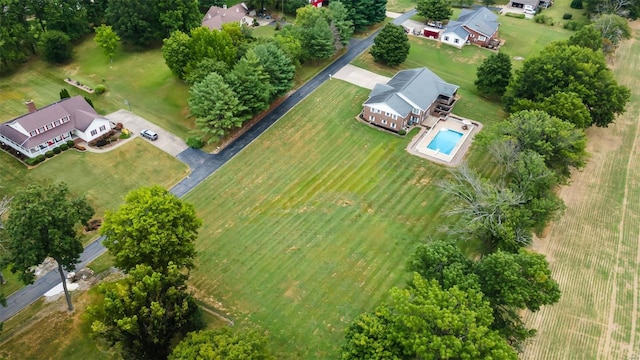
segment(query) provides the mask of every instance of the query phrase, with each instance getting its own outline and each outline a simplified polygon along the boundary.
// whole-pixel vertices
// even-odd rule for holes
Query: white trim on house
[[[467,38],[462,38],[458,36],[455,32],[448,32],[444,31],[446,32],[441,33],[440,38],[443,43],[459,48],[461,48],[466,44]]]

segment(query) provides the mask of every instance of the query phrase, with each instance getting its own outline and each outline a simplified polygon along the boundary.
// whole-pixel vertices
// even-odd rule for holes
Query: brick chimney
[[[25,102],[26,107],[27,105],[27,111],[28,109],[29,113],[33,113],[37,111],[35,104],[33,101],[34,100],[29,100]]]

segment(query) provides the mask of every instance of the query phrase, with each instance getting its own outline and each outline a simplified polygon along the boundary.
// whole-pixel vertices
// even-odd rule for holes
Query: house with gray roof
[[[448,23],[446,28],[440,35],[440,40],[444,43],[460,48],[468,43],[477,45],[483,47],[495,48],[499,45],[498,33],[499,23],[497,22],[498,16],[485,7],[481,7],[476,9],[463,9],[460,14],[457,20],[453,20]]]
[[[0,141],[3,145],[7,145],[28,157],[33,158],[61,145],[67,141],[79,138],[87,142],[95,139],[112,129],[112,124],[109,120],[98,114],[82,96],[77,96],[70,98],[64,99],[39,109],[35,105],[32,101],[26,102],[28,113],[8,121],[0,125]]]
[[[447,83],[429,69],[425,68],[418,68],[400,71],[385,84],[376,84],[372,90],[368,99],[364,102],[361,117],[371,124],[396,132],[407,129],[411,126],[420,123],[429,115],[445,116],[449,114],[456,100],[458,86]]]

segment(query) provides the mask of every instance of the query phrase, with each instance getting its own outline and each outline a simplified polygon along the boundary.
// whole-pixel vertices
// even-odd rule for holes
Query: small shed
[[[432,38],[436,39],[440,37],[439,36],[440,30],[435,28],[425,27],[423,31],[423,35],[428,38]]]

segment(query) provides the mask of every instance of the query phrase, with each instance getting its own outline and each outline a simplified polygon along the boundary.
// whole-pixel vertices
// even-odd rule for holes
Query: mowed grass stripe
[[[272,334],[272,344],[278,358],[292,359],[337,358],[345,327],[361,312],[371,310],[384,298],[390,286],[403,285],[407,277],[403,264],[417,243],[426,240],[441,223],[432,220],[447,202],[435,184],[447,174],[444,168],[410,155],[404,150],[409,140],[372,129],[354,120],[369,91],[340,81],[333,81],[325,84],[239,155],[187,196],[205,222],[197,245],[200,255],[191,282],[205,301],[217,302],[240,323],[255,323],[266,328]]]

